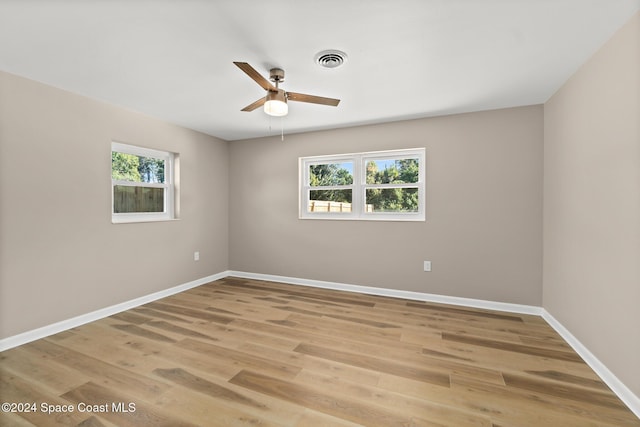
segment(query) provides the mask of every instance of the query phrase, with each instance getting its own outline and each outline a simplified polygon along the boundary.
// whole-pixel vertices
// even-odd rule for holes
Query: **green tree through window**
[[[351,163],[347,164],[323,164],[311,165],[309,168],[310,187],[337,186],[345,186],[353,184],[353,175],[346,167],[352,167]],[[321,190],[311,190],[310,199],[315,200],[350,203],[352,202],[352,189],[323,189]]]
[[[393,184],[418,183],[419,167],[418,159],[403,159],[392,161],[368,161],[366,165],[366,184]],[[373,212],[415,212],[418,208],[418,193],[417,189],[395,188],[368,188],[366,191],[366,204],[373,205]],[[383,165],[385,169],[379,170],[380,165]]]
[[[165,161],[161,159],[157,159],[150,157],[137,156],[132,154],[123,153],[112,151],[112,179],[126,181],[152,183],[164,183],[164,175]]]
[[[139,156],[112,151],[112,179],[137,182],[141,182],[141,178],[139,170]]]

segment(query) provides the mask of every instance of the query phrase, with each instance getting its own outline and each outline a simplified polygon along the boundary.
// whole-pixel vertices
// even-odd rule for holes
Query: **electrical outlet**
[[[195,251],[197,252],[194,252],[194,261],[199,261],[200,257],[200,255],[199,251]]]
[[[430,272],[431,270],[431,261],[424,261],[424,271],[426,272]]]

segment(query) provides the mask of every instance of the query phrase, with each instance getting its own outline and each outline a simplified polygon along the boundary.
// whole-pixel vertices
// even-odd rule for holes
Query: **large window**
[[[425,149],[414,149],[374,152],[300,158],[300,219],[340,219],[425,221]]]
[[[166,152],[113,142],[112,147],[112,219],[114,223],[170,220],[175,218],[174,181],[175,169],[174,165],[175,153]]]

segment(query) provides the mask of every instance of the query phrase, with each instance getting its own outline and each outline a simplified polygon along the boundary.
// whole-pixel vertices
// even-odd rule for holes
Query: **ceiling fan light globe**
[[[267,100],[264,105],[264,110],[266,114],[277,117],[282,116],[286,116],[288,113],[288,103],[278,100]]]
[[[264,110],[266,114],[273,116],[283,116],[287,115],[288,111],[287,99],[284,90],[278,89],[274,91],[268,91],[266,96],[266,100],[264,106]]]

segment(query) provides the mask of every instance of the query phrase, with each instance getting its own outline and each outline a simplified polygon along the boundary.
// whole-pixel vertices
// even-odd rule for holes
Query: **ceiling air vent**
[[[345,63],[347,59],[347,55],[343,52],[338,50],[326,50],[320,52],[316,54],[315,59],[316,63],[323,67],[328,68],[336,68],[340,66]]]

